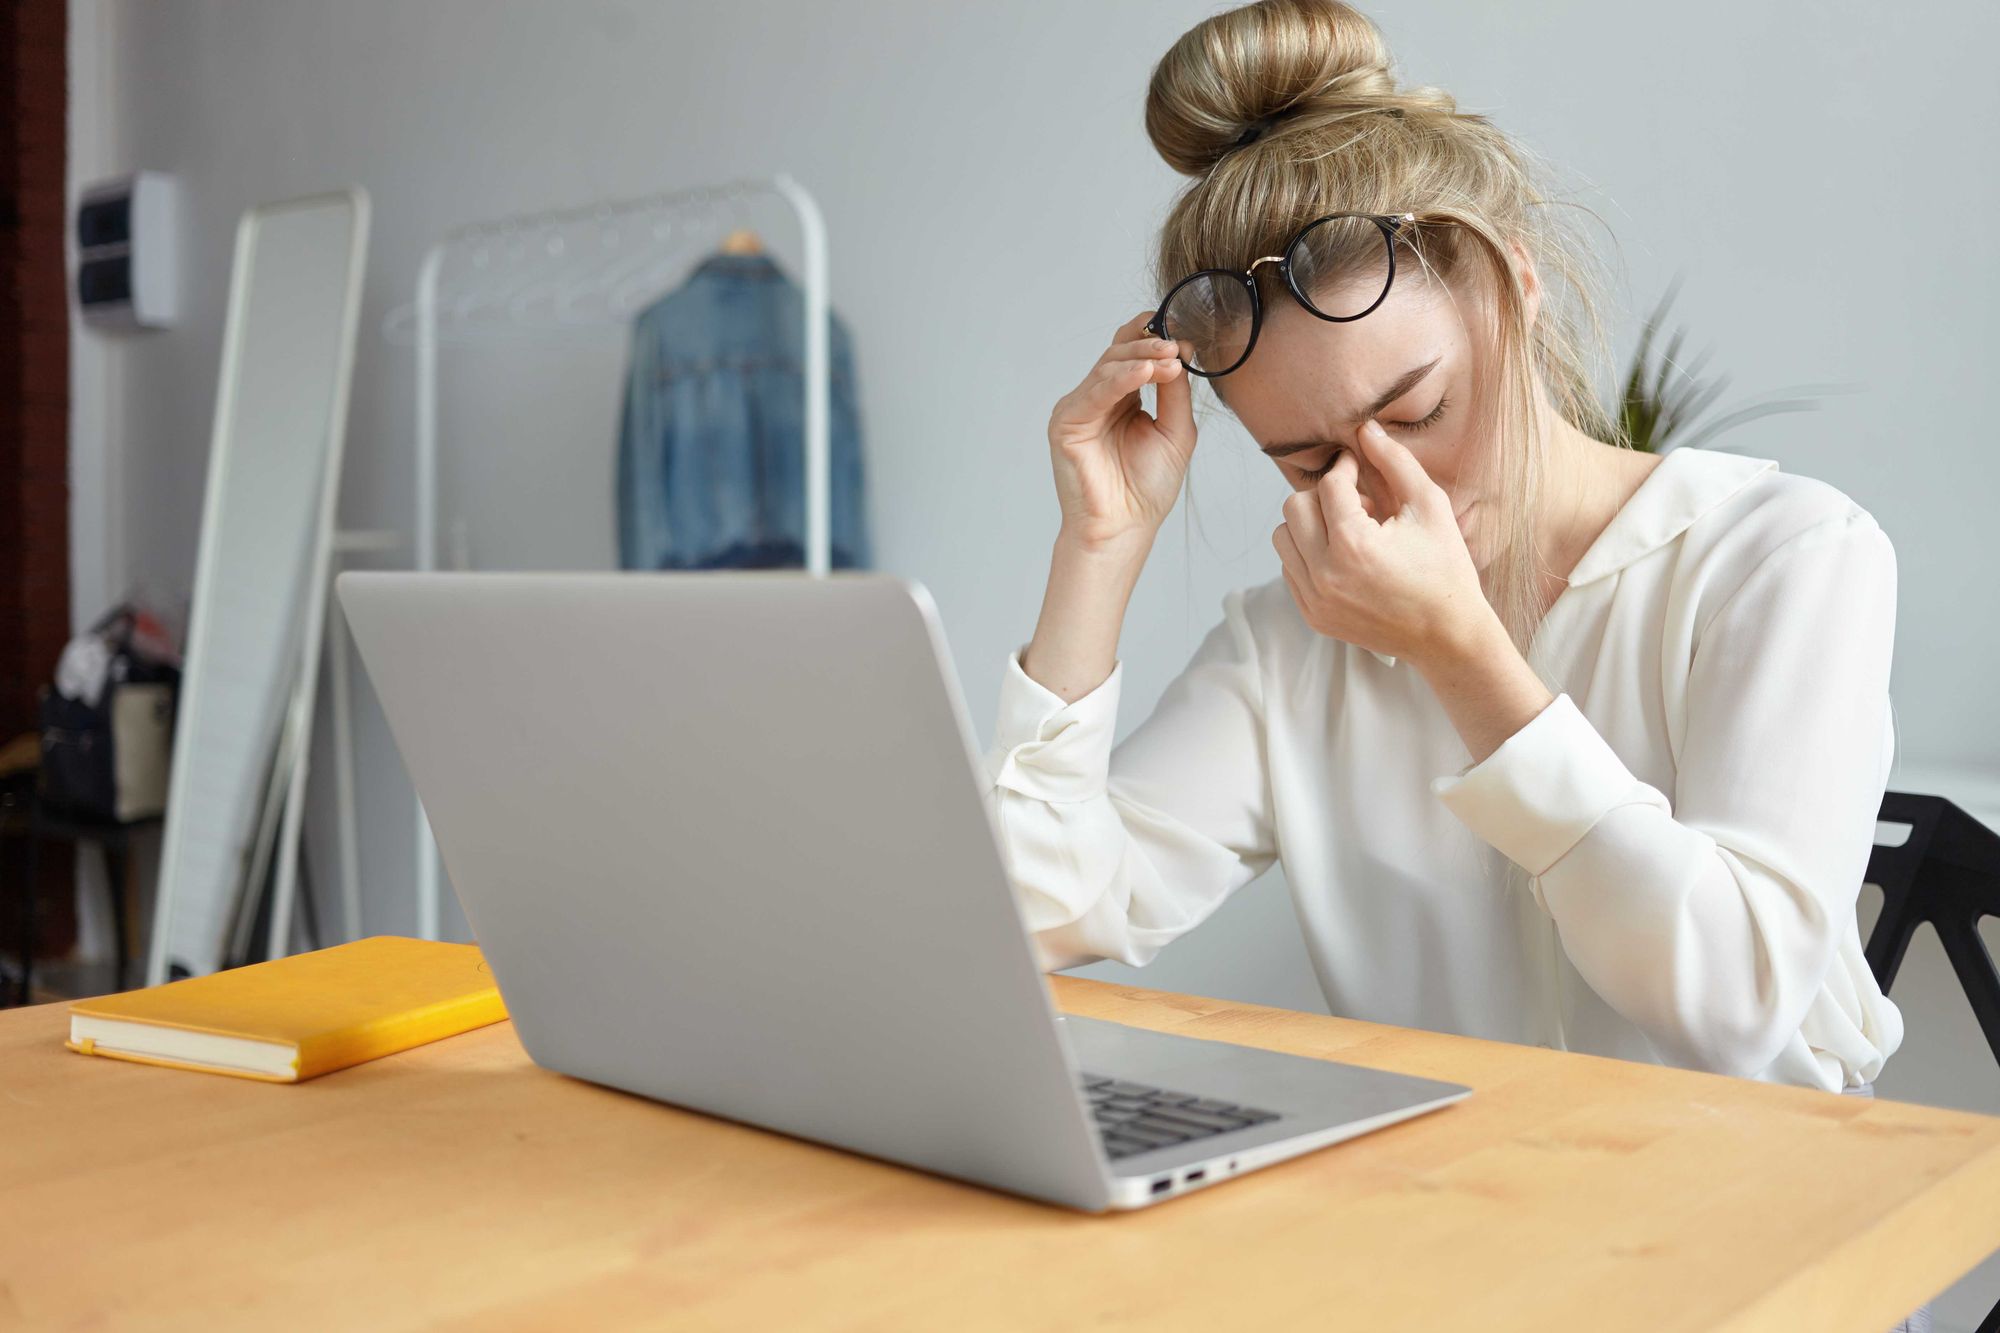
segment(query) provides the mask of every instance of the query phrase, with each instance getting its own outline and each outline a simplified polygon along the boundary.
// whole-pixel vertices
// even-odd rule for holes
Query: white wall
[[[412,366],[378,331],[432,235],[468,219],[788,169],[818,195],[832,232],[833,301],[856,335],[879,564],[928,583],[941,607],[973,709],[985,729],[1005,652],[1032,632],[1055,521],[1043,430],[1050,404],[1082,375],[1117,323],[1150,304],[1143,257],[1177,179],[1152,155],[1139,121],[1149,66],[1180,31],[1217,6],[1184,0],[1029,0],[982,6],[886,0],[855,4],[472,0],[72,0],[106,54],[78,75],[114,169],[148,166],[180,174],[190,198],[188,322],[176,333],[78,347],[79,384],[103,384],[112,401],[77,418],[79,435],[78,558],[108,565],[99,587],[139,578],[184,593],[192,562],[233,219],[248,204],[354,181],[369,187],[377,208],[342,508],[347,526],[407,528]],[[1962,2],[1912,23],[1880,4],[1693,1],[1677,6],[1386,0],[1374,8],[1410,81],[1441,83],[1568,169],[1623,244],[1622,358],[1643,316],[1676,273],[1687,277],[1674,313],[1742,397],[1809,381],[1858,385],[1819,413],[1756,422],[1733,443],[1841,486],[1875,513],[1898,546],[1903,586],[1895,686],[1906,757],[1986,761],[2000,751],[2000,713],[1987,700],[2000,658],[1988,508],[2000,477],[1987,403],[1996,346],[1996,252],[1980,228],[2000,202],[1991,163],[2000,98],[1985,61],[2000,35],[2000,9]],[[1206,431],[1194,478],[1197,515],[1172,519],[1127,621],[1124,730],[1135,725],[1214,619],[1224,590],[1276,573],[1268,539],[1284,488],[1231,422]],[[1308,1008],[1323,1008],[1274,873],[1141,973],[1104,963],[1085,974]],[[1889,1064],[1880,1092],[2000,1110],[2000,1079],[1920,948],[1911,965],[1909,1054]],[[459,468],[485,464],[489,497],[532,526],[543,502],[493,460],[527,445],[604,459],[619,347],[614,337],[535,403],[535,419],[575,423],[561,438],[453,439]],[[368,930],[411,930],[409,792],[378,711],[363,692],[360,737]],[[446,425],[509,392],[505,357],[451,361]],[[320,884],[335,882],[323,781],[310,830]],[[791,253],[776,213],[761,222],[779,252]]]

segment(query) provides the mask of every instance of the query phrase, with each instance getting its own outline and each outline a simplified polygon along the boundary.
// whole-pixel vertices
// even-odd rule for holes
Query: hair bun
[[[1259,0],[1208,18],[1181,36],[1160,60],[1151,76],[1145,106],[1145,125],[1150,140],[1166,162],[1180,173],[1199,177],[1247,138],[1253,139],[1271,122],[1305,113],[1385,111],[1402,115],[1405,100],[1390,73],[1391,53],[1373,21],[1340,0]]]

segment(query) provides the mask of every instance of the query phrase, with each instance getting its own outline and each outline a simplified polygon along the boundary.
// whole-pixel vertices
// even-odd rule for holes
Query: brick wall
[[[0,741],[35,727],[35,689],[49,679],[68,632],[68,323],[65,256],[65,176],[67,101],[66,5],[59,0],[0,0]],[[67,953],[75,929],[68,850],[52,844],[45,849],[39,953]],[[0,913],[18,911],[18,895],[9,892]]]

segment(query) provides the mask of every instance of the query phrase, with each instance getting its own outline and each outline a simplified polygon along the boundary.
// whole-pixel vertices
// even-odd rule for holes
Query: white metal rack
[[[383,324],[386,337],[415,346],[416,370],[414,568],[438,569],[439,350],[447,344],[567,335],[594,325],[628,325],[638,310],[658,296],[695,244],[717,242],[724,215],[742,220],[751,201],[773,195],[788,205],[798,222],[802,245],[805,371],[806,571],[820,577],[830,572],[829,327],[826,237],[822,215],[813,197],[789,175],[780,174],[484,221],[454,228],[428,249],[420,266],[413,302],[392,311]],[[418,934],[435,940],[440,934],[439,864],[435,844],[420,800],[416,806]],[[351,843],[351,796],[342,835],[344,852]],[[352,739],[343,734],[338,740],[344,753]],[[352,857],[342,856],[351,877]]]

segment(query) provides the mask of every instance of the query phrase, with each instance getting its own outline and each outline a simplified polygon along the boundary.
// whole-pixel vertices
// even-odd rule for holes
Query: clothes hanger
[[[739,227],[728,233],[721,242],[720,248],[723,253],[742,255],[753,255],[762,254],[764,250],[763,243],[755,231],[746,227]]]

